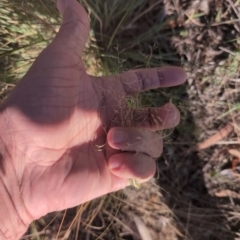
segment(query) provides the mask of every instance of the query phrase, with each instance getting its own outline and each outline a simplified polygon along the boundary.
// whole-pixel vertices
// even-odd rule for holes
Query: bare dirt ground
[[[165,196],[168,204],[173,211],[188,239],[236,239],[239,235],[239,218],[237,217],[239,209],[239,177],[233,169],[232,161],[237,158],[229,153],[229,149],[239,149],[238,138],[238,110],[233,108],[239,101],[238,86],[239,70],[239,57],[235,57],[239,51],[239,42],[231,41],[239,37],[239,22],[234,23],[233,18],[239,10],[239,3],[235,6],[232,1],[184,1],[174,6],[188,18],[188,24],[183,26],[187,35],[171,38],[172,44],[183,59],[187,59],[187,69],[189,74],[188,83],[186,90],[187,96],[183,96],[182,108],[185,119],[177,129],[172,134],[170,143],[166,145],[164,155],[159,162],[160,177],[159,183],[167,192]],[[234,129],[227,138],[221,138],[217,145],[201,150],[193,149],[194,143],[206,140],[228,123],[233,123]],[[205,14],[196,20],[191,19],[191,13],[204,12]]]

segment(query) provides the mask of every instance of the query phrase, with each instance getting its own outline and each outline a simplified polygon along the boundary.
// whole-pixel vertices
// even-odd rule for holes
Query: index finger
[[[181,68],[179,67],[161,67],[163,68],[144,69],[132,70],[119,74],[117,77],[123,86],[124,89],[127,95],[135,94],[141,92],[146,91],[152,89],[156,89],[162,87],[171,87],[179,85],[185,82],[187,78],[186,72]]]

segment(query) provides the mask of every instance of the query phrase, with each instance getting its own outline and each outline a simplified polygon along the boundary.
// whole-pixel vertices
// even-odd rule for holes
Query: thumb
[[[89,19],[87,14],[84,8],[75,0],[58,0],[57,3],[57,7],[59,11],[63,18],[63,21],[60,29],[53,42],[53,45],[56,44],[59,46],[63,46],[64,48],[68,48],[75,51],[77,54],[81,54],[83,50],[88,37],[90,26]]]

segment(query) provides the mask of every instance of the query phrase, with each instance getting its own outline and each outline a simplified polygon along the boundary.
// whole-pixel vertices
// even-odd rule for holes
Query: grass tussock
[[[58,30],[60,19],[58,14],[54,5],[48,2],[37,1],[31,2],[27,1],[3,0],[0,4],[0,36],[1,40],[0,43],[0,75],[1,81],[9,83],[15,82],[23,76],[39,54],[50,42]]]

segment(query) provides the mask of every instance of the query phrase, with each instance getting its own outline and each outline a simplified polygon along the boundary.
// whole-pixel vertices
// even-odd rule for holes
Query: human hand
[[[12,200],[17,212],[26,224],[50,212],[57,211],[75,206],[107,193],[124,188],[127,184],[128,179],[136,178],[141,182],[149,180],[154,174],[156,169],[155,160],[162,152],[162,138],[154,131],[176,126],[179,122],[180,116],[179,112],[171,103],[159,108],[147,108],[139,110],[130,110],[126,108],[125,96],[152,89],[179,85],[185,81],[186,75],[182,69],[177,67],[167,67],[155,69],[143,69],[125,72],[115,76],[98,78],[87,75],[82,59],[82,52],[89,33],[89,21],[85,10],[74,0],[58,1],[58,8],[63,17],[63,23],[59,32],[54,40],[39,56],[29,71],[17,85],[0,109],[2,147],[4,146],[4,164],[0,164],[1,170],[0,176],[11,195]]]

